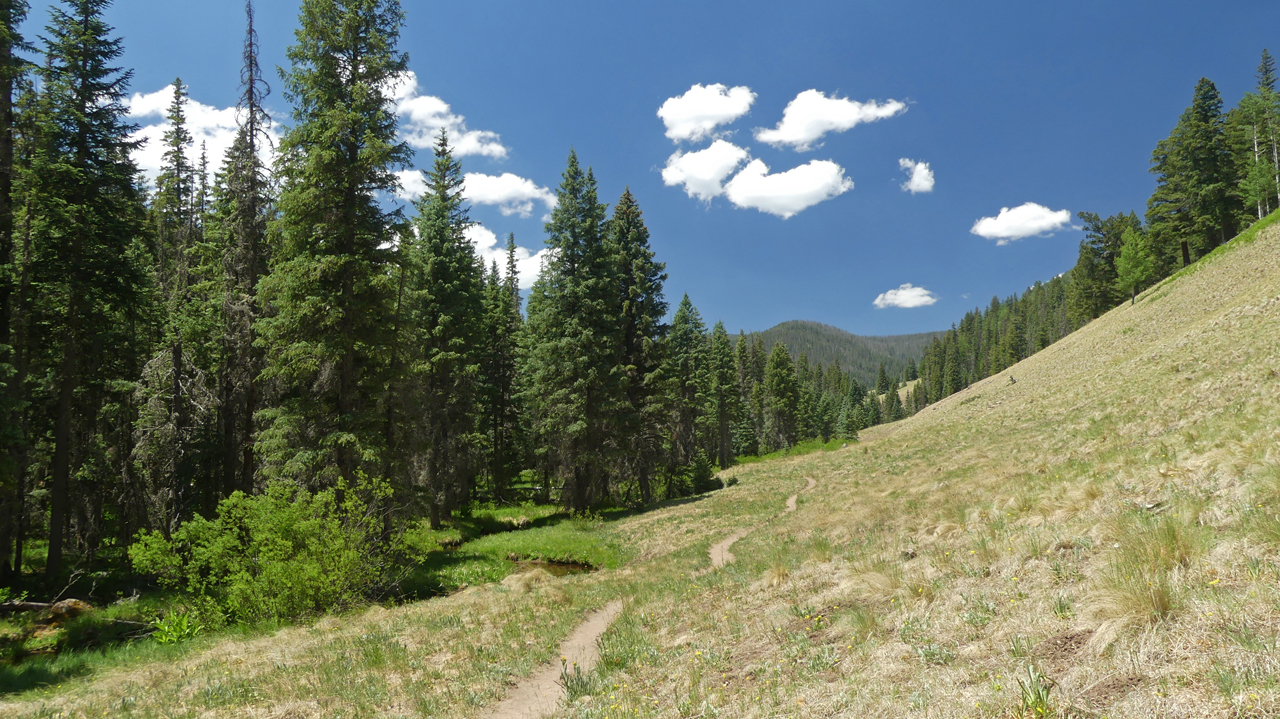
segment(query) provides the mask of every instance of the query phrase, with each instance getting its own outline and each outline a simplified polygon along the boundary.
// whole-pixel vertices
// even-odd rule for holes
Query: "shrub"
[[[168,540],[159,532],[142,532],[128,553],[136,571],[155,575],[161,583],[209,600],[230,618],[243,623],[282,621],[355,604],[378,592],[387,578],[391,550],[380,540],[381,520],[372,509],[390,493],[384,484],[363,480],[358,487],[348,490],[343,486],[313,494],[286,483],[273,483],[263,495],[249,496],[237,492],[219,503],[217,519],[194,518],[181,525]]]

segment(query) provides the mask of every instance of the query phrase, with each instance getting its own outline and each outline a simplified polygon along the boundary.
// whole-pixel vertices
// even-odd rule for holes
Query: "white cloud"
[[[555,194],[546,187],[539,187],[533,181],[508,172],[497,176],[478,173],[465,173],[464,178],[463,195],[474,204],[497,205],[504,216],[517,214],[522,218],[528,218],[532,213],[535,202],[540,202],[549,210],[554,209],[558,204]]]
[[[906,111],[906,104],[896,100],[889,100],[882,104],[872,101],[866,103],[835,97],[828,97],[820,91],[811,89],[801,92],[785,108],[781,122],[773,129],[758,128],[755,133],[756,140],[776,146],[790,146],[801,152],[810,150],[815,142],[829,132],[843,132],[859,124],[888,118]]]
[[[826,160],[815,160],[787,171],[771,175],[764,161],[757,159],[750,162],[724,186],[725,196],[739,208],[752,208],[779,216],[786,219],[809,207],[853,189],[853,181],[845,177],[843,168],[834,162]]]
[[[975,222],[970,233],[989,239],[997,239],[997,245],[1004,245],[1012,241],[1031,236],[1053,232],[1069,225],[1071,215],[1068,210],[1051,211],[1048,207],[1029,202],[1015,208],[1004,207],[996,217],[984,217]]]
[[[420,170],[413,169],[398,171],[394,173],[399,181],[401,188],[397,194],[399,198],[408,201],[413,201],[427,192],[428,188],[426,179]]]
[[[462,191],[465,198],[473,204],[486,205],[496,205],[504,216],[517,215],[526,219],[532,214],[535,202],[541,202],[550,211],[558,205],[555,194],[547,188],[538,186],[531,180],[509,173],[495,176],[481,173],[465,173]],[[406,170],[395,173],[401,184],[400,198],[409,201],[416,200],[428,191],[427,181],[420,170]]]
[[[914,308],[932,305],[937,302],[938,297],[925,288],[913,286],[911,283],[907,283],[878,295],[873,303],[875,307],[882,309],[887,307]]]
[[[172,85],[151,93],[134,93],[128,101],[128,117],[139,122],[140,128],[130,137],[135,140],[146,140],[133,154],[134,161],[153,184],[159,171],[165,150],[163,136],[170,126],[165,118],[173,97]],[[202,142],[207,152],[210,178],[221,169],[225,155],[233,143],[237,130],[237,107],[217,108],[188,98],[185,108],[188,129],[193,138],[193,144],[188,150],[189,161],[195,166],[199,161]],[[263,146],[263,160],[270,165],[272,148]],[[280,136],[276,125],[269,129],[274,141]]]
[[[724,193],[723,182],[749,157],[746,150],[724,140],[717,140],[703,150],[686,153],[676,151],[668,160],[662,172],[664,183],[669,186],[683,185],[688,196],[707,201]]]
[[[465,230],[465,234],[475,247],[476,253],[482,259],[486,272],[493,261],[497,262],[501,272],[506,273],[506,247],[504,242],[500,245],[496,234],[480,224],[473,224]],[[542,265],[547,255],[551,252],[550,248],[545,248],[535,253],[526,248],[517,246],[516,251],[518,282],[519,287],[526,290],[531,288],[541,271]]]
[[[447,130],[454,156],[480,155],[498,159],[506,158],[508,151],[501,143],[499,134],[491,131],[467,130],[464,117],[452,113],[449,105],[440,98],[421,94],[416,73],[407,70],[390,89],[400,121],[400,137],[413,147],[419,149],[432,148],[442,128]]]
[[[666,128],[666,136],[674,141],[697,141],[710,136],[715,127],[732,122],[747,113],[756,96],[749,87],[741,86],[729,88],[722,84],[705,85],[695,84],[685,94],[667,99],[657,111],[657,116],[662,119]]]
[[[901,190],[913,193],[930,192],[934,189],[935,180],[934,175],[927,162],[915,161],[902,157],[899,161],[900,168],[909,174],[909,179],[901,185]]]

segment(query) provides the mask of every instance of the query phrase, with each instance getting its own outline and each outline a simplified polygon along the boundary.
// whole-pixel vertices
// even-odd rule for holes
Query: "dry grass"
[[[4,716],[189,716],[194,717],[473,716],[549,655],[587,612],[623,595],[629,604],[602,641],[601,664],[561,716],[595,719],[624,717],[1014,717],[1042,679],[1054,712],[1101,717],[1260,717],[1280,715],[1280,234],[1271,230],[1156,288],[1016,367],[1017,385],[996,375],[906,421],[865,432],[861,443],[848,449],[753,464],[729,470],[740,482],[730,489],[619,522],[613,539],[640,558],[620,569],[566,578],[521,578],[421,604],[337,619],[251,641],[226,641],[182,661],[93,678],[0,705]],[[733,547],[737,562],[699,577],[708,547],[742,526],[753,530]],[[808,476],[819,481],[790,514],[777,514]]]

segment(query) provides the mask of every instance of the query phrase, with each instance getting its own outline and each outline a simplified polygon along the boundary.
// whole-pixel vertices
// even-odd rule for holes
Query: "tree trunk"
[[[1181,250],[1184,267],[1189,266],[1191,262],[1189,247],[1189,243],[1184,239],[1181,243]]]
[[[76,339],[76,303],[73,297],[60,371],[60,382],[54,433],[55,446],[51,464],[50,509],[48,556],[45,572],[46,581],[57,580],[62,568],[63,542],[66,525],[73,417],[72,412],[73,398],[77,383],[78,365],[78,349]]]

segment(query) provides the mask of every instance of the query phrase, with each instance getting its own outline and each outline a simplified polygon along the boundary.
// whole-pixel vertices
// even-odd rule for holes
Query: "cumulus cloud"
[[[416,73],[407,70],[392,86],[391,93],[400,122],[400,138],[416,149],[426,149],[432,147],[441,129],[447,130],[454,156],[480,155],[496,159],[506,158],[508,152],[497,133],[491,131],[471,130],[467,128],[464,117],[453,113],[449,105],[440,98],[421,94]]]
[[[507,172],[497,176],[478,173],[465,173],[464,178],[463,195],[474,204],[497,205],[504,216],[517,214],[522,218],[528,218],[532,213],[535,202],[540,202],[549,210],[554,209],[558,204],[555,194],[546,187],[540,187],[531,180]]]
[[[776,146],[790,146],[797,151],[809,151],[827,132],[843,132],[859,124],[888,118],[906,111],[906,104],[896,100],[889,100],[882,104],[874,101],[863,103],[833,96],[828,98],[823,92],[811,89],[802,92],[785,107],[782,119],[774,129],[757,128],[755,138],[759,141]]]
[[[688,196],[707,201],[724,193],[723,183],[749,157],[746,150],[724,140],[717,140],[703,150],[686,153],[676,151],[668,160],[662,172],[664,183],[669,186],[683,185]]]
[[[901,185],[901,190],[913,193],[932,192],[935,182],[934,175],[927,162],[910,160],[902,157],[899,161],[900,168],[909,174],[909,179]]]
[[[996,217],[984,217],[975,222],[970,233],[989,239],[997,239],[997,245],[1004,245],[1012,241],[1035,235],[1040,235],[1053,232],[1069,225],[1071,215],[1068,210],[1051,211],[1048,207],[1029,202],[1015,208],[1003,207]]]
[[[134,93],[128,101],[127,116],[141,126],[130,138],[134,140],[145,140],[144,144],[133,153],[134,160],[150,181],[154,182],[160,168],[165,150],[163,136],[170,126],[165,118],[173,97],[172,86],[149,93]],[[185,108],[188,128],[193,138],[193,145],[189,150],[189,159],[194,164],[199,162],[202,142],[206,151],[211,175],[221,168],[225,155],[233,143],[238,129],[236,107],[218,108],[188,98]],[[270,163],[272,149],[264,146],[264,162]],[[278,130],[273,126],[270,131],[274,139],[278,139]]]
[[[846,177],[844,169],[834,162],[826,160],[815,160],[787,171],[769,175],[769,169],[762,160],[756,159],[747,164],[741,171],[724,185],[725,196],[735,205],[742,208],[752,208],[787,219],[801,211],[828,199],[835,197],[853,188],[854,182]]]
[[[540,202],[549,210],[554,209],[558,203],[555,194],[547,188],[539,186],[531,180],[511,173],[504,173],[496,176],[479,173],[464,173],[462,194],[471,204],[497,206],[504,216],[516,215],[526,219],[532,214],[536,202]],[[420,197],[428,191],[427,181],[420,170],[406,170],[395,173],[401,184],[400,199],[412,201]]]
[[[506,272],[506,243],[499,244],[498,238],[494,232],[479,224],[473,224],[465,230],[465,235],[474,244],[477,255],[483,260],[484,265],[487,269],[495,260],[498,264],[501,272]],[[516,246],[518,282],[519,287],[526,290],[531,288],[540,273],[544,260],[551,251],[548,247],[534,253],[527,248]]]
[[[935,304],[938,297],[923,287],[916,287],[909,283],[905,283],[894,289],[889,290],[877,296],[873,303],[875,307],[881,309],[890,307],[913,308],[927,306]]]
[[[667,99],[657,111],[657,116],[662,119],[666,128],[666,136],[674,141],[697,141],[709,136],[717,126],[732,122],[747,113],[756,96],[749,87],[741,86],[730,88],[722,84],[705,85],[695,84],[685,94]]]

